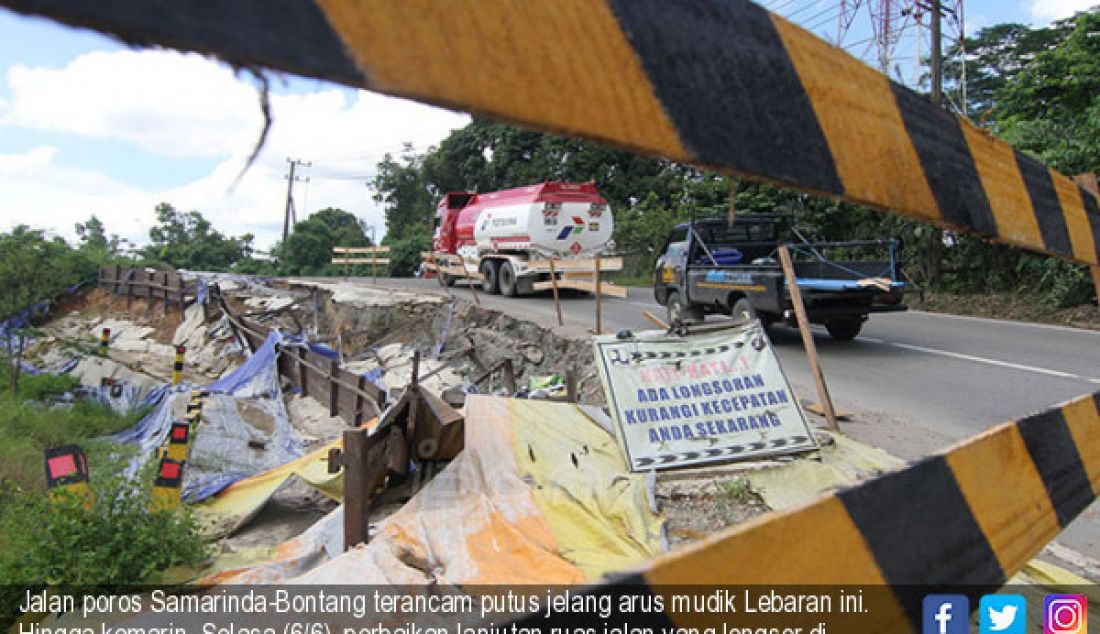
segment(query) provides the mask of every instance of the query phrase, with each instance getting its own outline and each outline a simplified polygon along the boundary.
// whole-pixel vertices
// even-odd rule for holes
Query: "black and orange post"
[[[160,459],[151,495],[149,507],[149,512],[169,512],[178,508],[181,498],[184,468],[184,462],[164,456]]]
[[[47,486],[51,502],[55,503],[67,496],[71,496],[82,501],[84,508],[90,508],[93,503],[93,499],[89,485],[89,472],[85,455],[82,449],[76,445],[67,445],[45,450],[44,455],[44,461]]]
[[[99,356],[104,357],[108,357],[108,349],[111,331],[110,328],[102,328],[99,346]]]
[[[186,349],[184,345],[178,345],[175,350],[175,354],[171,382],[172,386],[177,386],[181,382],[184,361],[184,357]]]

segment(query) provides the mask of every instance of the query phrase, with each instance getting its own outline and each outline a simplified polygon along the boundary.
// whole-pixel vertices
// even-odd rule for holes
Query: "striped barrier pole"
[[[111,330],[110,328],[102,328],[99,346],[99,356],[103,357],[107,357]]]
[[[171,425],[167,441],[167,448],[166,457],[179,462],[184,462],[188,459],[192,436],[192,425],[188,422],[176,422]]]
[[[160,458],[148,508],[149,512],[171,512],[178,508],[181,500],[183,477],[185,463],[165,456]]]
[[[171,383],[173,387],[178,386],[181,381],[184,361],[185,350],[185,346],[180,345],[175,348],[175,355],[173,367]]]
[[[55,504],[68,496],[81,500],[84,508],[89,510],[95,501],[89,486],[89,472],[85,454],[79,446],[72,444],[45,450],[44,455],[45,474],[50,501]]]

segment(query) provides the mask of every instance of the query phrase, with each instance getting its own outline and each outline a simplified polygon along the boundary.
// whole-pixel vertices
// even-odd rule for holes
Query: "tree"
[[[972,37],[965,38],[963,43],[956,42],[945,54],[947,62],[944,66],[945,86],[947,90],[958,90],[962,83],[962,52],[965,45],[967,111],[969,116],[978,121],[985,121],[996,114],[994,109],[998,104],[997,93],[1021,71],[1037,54],[1058,44],[1072,29],[1060,22],[1049,28],[1033,28],[1017,23],[996,24],[982,29]]]
[[[378,172],[371,184],[375,192],[373,199],[383,205],[386,219],[387,235],[395,239],[402,239],[409,231],[427,231],[433,221],[435,204],[441,194],[429,190],[421,168],[423,157],[414,154],[407,144],[406,149],[398,161],[388,153],[378,165]]]
[[[273,251],[279,261],[279,270],[286,275],[325,275],[334,273],[338,270],[331,263],[334,246],[362,247],[370,245],[370,240],[366,235],[361,221],[349,212],[335,208],[326,208],[315,213],[305,220],[296,224],[285,242],[278,245]]]
[[[1032,153],[1042,161],[1062,171],[1072,174],[1097,171],[1100,167],[1100,7],[1089,12],[1080,13],[1060,28],[1069,31],[1054,46],[1039,53],[997,92],[998,111],[994,128],[997,133],[1019,149]]]
[[[0,234],[0,316],[3,320],[0,324],[6,371],[9,379],[9,388],[13,394],[18,391],[23,355],[37,307],[83,279],[86,275],[85,257],[75,252],[60,238],[48,239],[41,230],[33,230],[23,224],[6,234]]]
[[[177,211],[170,203],[162,202],[155,209],[157,223],[148,231],[152,243],[140,251],[143,257],[179,268],[194,270],[224,271],[229,269],[235,262],[250,257],[253,250],[252,243],[254,235],[246,233],[239,237],[228,237],[217,231],[198,211],[184,212]]]

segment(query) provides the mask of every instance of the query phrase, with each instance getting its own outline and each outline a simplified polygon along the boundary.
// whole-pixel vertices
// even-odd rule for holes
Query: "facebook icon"
[[[923,620],[922,634],[969,634],[969,600],[965,595],[943,594],[941,595],[926,595],[923,601],[922,622]]]

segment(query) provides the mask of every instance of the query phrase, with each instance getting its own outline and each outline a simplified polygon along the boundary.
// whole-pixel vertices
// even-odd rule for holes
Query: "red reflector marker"
[[[179,477],[180,473],[180,467],[178,463],[164,461],[161,465],[160,478],[169,479],[173,480]]]
[[[77,468],[73,454],[67,454],[47,459],[51,479],[57,479],[77,472]]]

